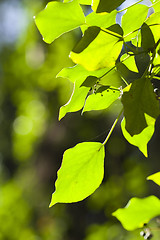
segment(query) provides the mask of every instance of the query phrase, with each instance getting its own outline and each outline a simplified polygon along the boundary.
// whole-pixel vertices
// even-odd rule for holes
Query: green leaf
[[[160,12],[155,12],[157,13],[154,13],[147,19],[145,23],[149,26],[153,34],[155,41],[156,42],[159,40],[160,36]]]
[[[124,118],[121,123],[121,128],[124,136],[129,143],[133,145],[138,147],[140,151],[144,154],[145,157],[148,157],[147,146],[148,143],[153,135],[155,128],[155,120],[153,120],[152,124],[147,127],[140,133],[136,135],[132,136],[129,134],[125,128],[125,118]]]
[[[138,73],[134,72],[129,70],[127,66],[121,62],[118,62],[116,65],[117,70],[120,74],[121,78],[122,76],[124,80],[125,79],[128,83],[134,82],[132,81],[139,78],[139,77]]]
[[[153,2],[152,8],[153,6],[154,10],[155,13],[160,11],[160,1],[158,0],[155,1],[153,0],[150,1]]]
[[[103,68],[110,68],[114,66],[122,48],[123,42],[124,41],[120,41],[120,36],[117,32],[113,32],[109,30],[105,29],[103,31],[99,29],[101,28],[95,27],[90,27],[85,31],[84,35],[78,44],[73,50],[70,55],[71,59],[76,63],[80,64],[87,69],[87,70],[92,71]]]
[[[108,85],[111,86],[118,88],[121,86],[125,85],[122,79],[121,79],[120,75],[116,69],[114,68],[115,69],[111,69],[107,72],[106,73],[104,77],[100,79],[100,82],[99,82],[101,85],[108,86]]]
[[[35,21],[38,28],[43,37],[43,39],[46,43],[50,43],[60,36],[64,33],[74,29],[85,23],[85,17],[81,8],[77,0],[74,0],[67,3],[57,2],[58,1],[50,2],[48,3],[45,9],[38,14],[35,18]]]
[[[139,73],[140,75],[141,73],[141,77],[143,75],[150,63],[150,58],[149,54],[145,53],[147,52],[141,52],[143,53],[138,53],[140,54],[135,55],[135,60]]]
[[[85,69],[85,68],[80,65],[76,65],[73,67],[65,68],[60,71],[57,75],[57,77],[61,77],[69,79],[70,81],[74,83],[75,81],[77,86],[81,86],[81,85],[85,80],[88,76],[93,76],[98,78],[100,77],[107,72],[108,69],[106,68],[94,71],[89,71]]]
[[[146,224],[153,218],[159,215],[160,215],[160,201],[157,197],[153,196],[150,196],[142,199],[138,198],[132,198],[128,203],[125,208],[121,208],[114,212],[112,215],[116,217],[121,223],[126,230],[131,231],[132,231],[138,228],[141,228]]]
[[[88,97],[87,99],[84,107],[83,112],[87,111],[96,110],[102,110],[108,108],[112,103],[118,99],[120,95],[120,91],[117,89],[112,89],[112,87],[106,90],[97,92],[89,96]],[[103,86],[102,88],[104,88]]]
[[[147,17],[148,11],[149,8],[145,5],[138,4],[129,8],[126,13],[122,16],[122,27],[124,32],[124,36],[126,36],[134,31],[139,29]],[[132,36],[133,39],[137,34],[138,32],[136,31],[135,33],[130,36],[129,35],[129,39],[125,37],[126,41],[130,40]]]
[[[94,76],[88,76],[84,82],[83,82],[81,86],[90,87],[94,86],[97,82],[98,80],[98,78]]]
[[[124,108],[124,114],[126,121],[125,127],[128,132],[131,136],[141,133],[145,128],[154,123],[159,114],[159,104],[157,100],[151,83],[149,79],[143,78],[134,81],[131,86],[130,90],[128,92],[124,92],[122,96],[122,101]]]
[[[102,13],[98,14],[94,12],[91,13],[86,16],[86,25],[82,25],[81,28],[83,32],[89,27],[87,26],[95,26],[103,28],[106,28],[114,24],[116,24],[116,18],[117,12],[116,10],[109,13]]]
[[[151,30],[147,24],[145,23],[144,22],[141,28],[141,45],[144,51],[151,51],[153,52],[155,46],[155,42],[154,37]]]
[[[79,4],[86,5],[91,5],[92,4],[92,0],[78,0]],[[72,0],[65,0],[62,2],[67,3],[65,2],[70,2]]]
[[[84,87],[78,88],[80,87],[75,84],[77,83],[74,83],[74,86],[72,94],[68,102],[60,108],[59,115],[59,120],[61,120],[67,113],[71,112],[75,112],[80,110],[84,106],[85,100],[89,90],[88,88]]]
[[[56,189],[52,196],[52,201],[51,199],[50,207],[57,203],[70,203],[80,201],[84,199],[90,195],[98,188],[101,183],[103,179],[104,173],[104,147],[101,143],[95,142],[85,142],[76,145],[76,146],[65,151],[63,158],[61,167],[58,172],[58,177],[55,184]]]
[[[158,173],[153,174],[148,177],[147,176],[147,180],[152,180],[153,181],[160,186],[160,172],[156,172]]]
[[[108,69],[102,69],[97,71],[93,71],[93,72],[88,71],[81,66],[80,65],[76,65],[76,66],[69,68],[65,68],[61,70],[57,76],[57,77],[61,77],[69,79],[70,81],[74,83],[73,93],[72,94],[69,101],[63,106],[60,108],[59,115],[59,120],[60,120],[69,112],[75,112],[81,110],[84,105],[86,97],[88,93],[90,87],[81,87],[81,86],[87,77],[91,75],[97,78],[103,75],[107,70]]]
[[[93,0],[92,7],[93,11],[98,12],[96,13],[107,12],[112,12],[114,10],[124,2],[126,0],[116,0],[112,1],[108,0]]]
[[[83,5],[91,5],[92,4],[92,0],[79,0],[79,3]]]
[[[124,63],[127,68],[131,71],[134,72],[138,72],[137,66],[136,65],[134,56],[131,56],[127,58],[128,54],[123,54],[121,58],[120,59],[122,62],[124,59]]]

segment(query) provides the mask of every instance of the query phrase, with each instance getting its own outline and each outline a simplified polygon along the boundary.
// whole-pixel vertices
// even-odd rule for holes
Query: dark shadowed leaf
[[[96,13],[105,12],[112,12],[114,10],[124,2],[126,0],[113,0],[115,1],[107,0],[93,0],[92,7],[93,11],[98,12]]]
[[[98,78],[94,76],[88,76],[84,82],[83,82],[81,86],[90,87],[94,86],[98,80]]]
[[[146,51],[153,51],[155,46],[155,42],[154,37],[151,30],[147,24],[145,23],[144,22],[141,28],[141,44],[142,48]]]
[[[126,123],[125,127],[129,134],[132,136],[136,134],[140,134],[143,130],[144,129],[150,125],[152,125],[154,121],[155,121],[159,114],[159,104],[156,98],[155,94],[153,90],[153,87],[149,79],[143,78],[134,81],[131,86],[130,90],[128,92],[124,92],[122,96],[122,101],[124,108],[124,114],[126,122]]]

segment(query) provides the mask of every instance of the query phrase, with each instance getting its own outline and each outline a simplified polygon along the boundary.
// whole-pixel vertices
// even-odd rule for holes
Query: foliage
[[[90,0],[89,2],[74,0],[73,1],[55,2],[49,3],[45,9],[35,17],[35,21],[45,41],[49,44],[62,34],[79,26],[84,34],[78,43],[70,53],[70,57],[77,65],[71,68],[65,68],[57,75],[62,77],[67,78],[74,83],[73,91],[70,99],[67,104],[61,107],[59,115],[60,120],[69,112],[81,111],[104,110],[117,100],[120,104],[119,114],[105,140],[102,144],[97,142],[89,143],[82,143],[77,145],[73,148],[66,151],[63,158],[62,165],[58,173],[58,178],[56,182],[56,189],[52,196],[52,200],[50,206],[58,202],[72,202],[79,201],[85,198],[95,191],[99,186],[102,180],[104,155],[102,151],[122,113],[124,115],[121,127],[125,138],[132,144],[138,147],[143,154],[147,157],[147,145],[153,135],[156,120],[159,115],[159,94],[156,86],[156,79],[160,80],[159,71],[160,73],[160,30],[160,22],[159,1],[154,1],[148,6],[139,3],[143,1],[136,2],[136,4],[128,5],[123,13],[122,20],[118,25],[115,18],[125,9],[118,10],[117,8],[125,1],[117,1],[113,4],[109,1],[92,1],[92,8],[93,12],[84,17],[84,14],[79,4],[91,4]],[[130,207],[133,203],[133,213],[137,208],[140,218],[138,222],[134,223],[134,217],[123,224],[126,229],[131,230],[142,226],[152,218],[160,214],[158,209],[149,211],[147,217],[142,214],[139,209],[144,213],[148,206],[154,204],[154,200],[159,207],[159,200],[152,196],[142,200],[131,198],[130,205],[126,207],[124,211],[119,209],[114,215],[122,222],[126,219],[126,214],[119,218],[119,213],[126,213],[132,211]],[[148,17],[148,13],[152,8],[155,12]],[[144,203],[144,209],[141,209],[140,202]]]

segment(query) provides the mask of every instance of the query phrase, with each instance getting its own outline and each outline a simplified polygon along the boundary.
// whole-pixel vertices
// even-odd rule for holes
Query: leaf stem
[[[104,146],[107,142],[111,135],[119,119],[123,111],[123,107],[119,114],[117,118],[115,120],[106,138],[102,144]]]

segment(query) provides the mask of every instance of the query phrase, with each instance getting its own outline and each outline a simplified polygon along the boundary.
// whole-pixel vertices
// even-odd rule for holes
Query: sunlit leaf
[[[57,77],[61,77],[69,79],[70,81],[74,83],[76,80],[76,84],[77,86],[81,86],[81,85],[85,80],[88,76],[94,76],[98,78],[100,77],[108,71],[110,69],[104,68],[99,70],[93,71],[89,71],[85,69],[85,68],[80,65],[76,65],[73,67],[65,68],[60,71],[57,75]]]
[[[61,120],[67,113],[71,112],[75,112],[81,110],[85,102],[85,100],[89,90],[88,88],[84,87],[78,88],[80,87],[75,84],[77,83],[74,83],[74,86],[72,94],[68,102],[60,108],[59,115],[59,120]]]
[[[131,136],[141,133],[145,128],[154,123],[159,114],[159,104],[156,98],[155,94],[153,90],[153,87],[149,79],[145,78],[141,78],[134,81],[131,86],[130,90],[128,92],[124,92],[122,96],[122,101],[124,108],[124,114],[126,122],[125,127],[128,132]],[[151,117],[147,118],[147,115]]]
[[[120,75],[117,71],[115,67],[114,69],[110,69],[101,80],[100,78],[100,84],[106,86],[112,86],[117,88],[124,85],[125,86],[124,82],[123,81],[120,76]]]
[[[60,108],[59,116],[59,120],[60,120],[69,112],[75,112],[81,110],[84,105],[86,97],[90,88],[90,86],[87,87],[83,86],[82,88],[82,85],[87,78],[87,77],[91,76],[96,78],[96,79],[100,77],[106,72],[107,72],[107,69],[103,69],[95,71],[88,71],[81,66],[80,65],[76,65],[76,66],[69,68],[65,68],[61,70],[57,76],[57,77],[61,77],[69,79],[70,81],[74,83],[74,86],[72,94],[69,100],[65,105]]]
[[[156,173],[151,175],[147,177],[147,180],[152,180],[153,181],[160,186],[160,172],[158,172]]]
[[[36,24],[39,30],[42,35],[45,42],[49,43],[53,42],[53,41],[64,33],[74,29],[85,23],[85,18],[82,10],[80,6],[77,1],[78,0],[74,0],[67,3],[57,2],[58,1],[50,2],[48,3],[45,9],[38,14],[35,19]]]
[[[155,12],[157,13],[154,13],[147,19],[145,23],[149,26],[153,34],[155,41],[156,42],[159,40],[160,36],[160,12]]]
[[[100,91],[93,94],[89,96],[88,97],[85,104],[83,111],[83,112],[87,111],[96,110],[102,110],[108,108],[113,102],[117,100],[120,94],[120,91],[117,89],[107,88],[109,89],[100,92]]]
[[[153,6],[154,10],[155,13],[160,11],[160,1],[158,0],[156,0],[152,6]],[[153,1],[152,0],[152,2],[153,2]]]
[[[51,199],[50,207],[55,204],[59,202],[60,203],[70,203],[80,201],[84,199],[90,195],[98,188],[101,183],[103,179],[104,173],[104,147],[101,143],[95,142],[87,142],[81,143],[76,145],[76,146],[65,151],[63,158],[61,167],[58,172],[58,176],[57,180],[55,184],[56,189],[52,196],[52,201]]]
[[[140,151],[144,154],[145,157],[148,157],[147,146],[148,143],[153,135],[155,128],[155,120],[153,120],[152,124],[147,127],[140,133],[136,135],[131,136],[127,131],[125,128],[125,117],[121,123],[121,128],[124,136],[129,143],[133,145],[138,147]]]
[[[108,30],[107,29],[103,31],[99,29],[101,28],[95,27],[90,27],[85,31],[84,35],[78,44],[73,50],[70,55],[71,59],[76,63],[80,64],[88,70],[92,71],[103,68],[107,67],[110,68],[114,66],[115,62],[119,55],[122,48],[123,42],[124,41],[119,41],[120,37],[119,33]]]
[[[93,0],[92,7],[93,11],[98,12],[96,13],[105,12],[112,12],[114,10],[124,2],[126,0],[116,0],[112,1],[108,0]]]
[[[131,7],[130,8],[126,10],[128,11],[122,16],[122,27],[124,32],[124,36],[126,36],[134,31],[139,29],[147,17],[148,11],[149,8],[145,5],[138,4]],[[131,36],[132,38],[136,36],[138,32],[137,30],[134,35]],[[127,37],[126,40],[127,42]]]
[[[159,65],[160,65],[160,54],[157,53],[160,52],[160,48],[158,48],[156,52],[156,54],[153,62],[154,66]]]
[[[160,215],[160,201],[157,197],[153,196],[150,196],[142,199],[138,198],[132,198],[128,203],[125,208],[121,208],[114,212],[113,215],[114,216],[120,221],[124,228],[130,231],[134,230],[138,228],[141,228],[146,224],[153,218],[159,215]]]
[[[79,0],[79,3],[83,5],[91,5],[92,4],[92,0]]]
[[[78,0],[79,4],[86,5],[91,5],[92,4],[92,0]],[[66,2],[70,2],[72,0],[64,0],[63,2],[65,3]]]
[[[86,16],[86,25],[82,25],[81,28],[83,32],[89,27],[87,26],[95,26],[99,27],[106,28],[114,24],[116,24],[116,18],[117,12],[116,10],[109,13],[98,13],[100,14],[93,12],[92,12]]]
[[[123,54],[120,60],[123,61],[125,58],[125,61],[123,62],[127,68],[131,71],[136,72],[138,72],[137,65],[136,65],[134,56],[131,56],[127,58],[128,55],[127,54]]]

